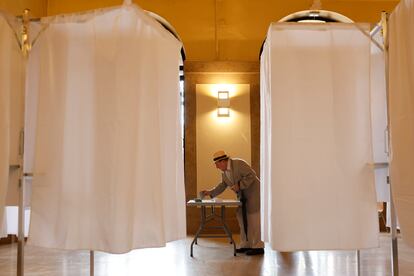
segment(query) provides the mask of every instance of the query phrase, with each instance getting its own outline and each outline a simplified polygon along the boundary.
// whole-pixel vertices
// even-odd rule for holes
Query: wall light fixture
[[[230,115],[230,104],[229,91],[218,91],[217,100],[218,98],[218,103],[217,116],[220,117],[229,117]]]

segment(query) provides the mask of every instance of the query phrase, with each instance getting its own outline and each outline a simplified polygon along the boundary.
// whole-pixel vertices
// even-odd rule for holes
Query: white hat
[[[220,150],[216,152],[213,155],[213,161],[216,162],[217,162],[228,159],[230,157],[222,150]]]

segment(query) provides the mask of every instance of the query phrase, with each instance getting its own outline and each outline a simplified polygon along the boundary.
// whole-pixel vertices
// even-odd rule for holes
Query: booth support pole
[[[392,246],[391,250],[392,256],[391,262],[392,275],[394,276],[398,276],[399,274],[398,259],[398,248],[396,219],[396,215],[394,202],[392,196],[392,186],[390,182],[390,195],[391,193],[390,199],[390,203],[391,223],[391,232]]]
[[[24,274],[24,241],[25,237],[24,236],[24,226],[25,222],[24,211],[24,180],[22,176],[19,180],[19,198],[18,219],[18,239],[17,260],[17,275],[19,276],[23,276]]]
[[[90,251],[90,276],[94,276],[94,251]]]
[[[25,184],[24,159],[24,127],[20,134],[19,148],[20,164],[19,193],[19,200],[18,223],[18,235],[17,270],[17,276],[24,276],[24,247],[25,237],[24,233],[25,225]],[[22,20],[22,24],[20,34],[20,39],[21,51],[23,55],[25,61],[26,61],[30,51],[31,47],[29,37],[29,26],[30,22],[29,17],[30,9],[25,9],[23,13]],[[23,123],[25,116],[23,107]]]
[[[360,250],[358,249],[356,253],[357,253],[357,275],[360,276],[361,274],[361,270],[360,255]]]
[[[388,15],[386,12],[382,12],[381,19],[382,29],[384,41],[385,72],[386,91],[387,99],[387,137],[388,149],[391,149],[390,144],[390,131],[389,126],[390,122],[389,101],[389,38],[389,34]],[[388,181],[390,189],[390,205],[391,227],[391,270],[393,276],[399,276],[398,259],[398,252],[397,229],[397,224],[395,208],[392,192],[392,182],[391,177],[388,177]]]

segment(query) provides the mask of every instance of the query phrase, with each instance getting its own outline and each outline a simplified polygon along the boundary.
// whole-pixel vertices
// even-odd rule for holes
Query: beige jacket
[[[243,191],[244,195],[247,200],[246,205],[246,209],[248,213],[254,213],[260,211],[260,181],[255,172],[244,160],[235,158],[229,158],[233,182],[228,178],[224,172],[222,174],[222,182],[217,185],[216,187],[211,190],[211,197],[215,197],[223,192],[226,188],[238,183],[240,185],[240,189]],[[241,193],[240,192],[236,193],[239,200],[241,196]]]

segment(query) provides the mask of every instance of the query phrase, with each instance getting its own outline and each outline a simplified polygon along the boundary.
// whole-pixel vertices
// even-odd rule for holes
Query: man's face
[[[228,160],[223,160],[215,162],[216,168],[219,169],[224,172],[224,170],[225,172],[227,168],[227,164]]]

